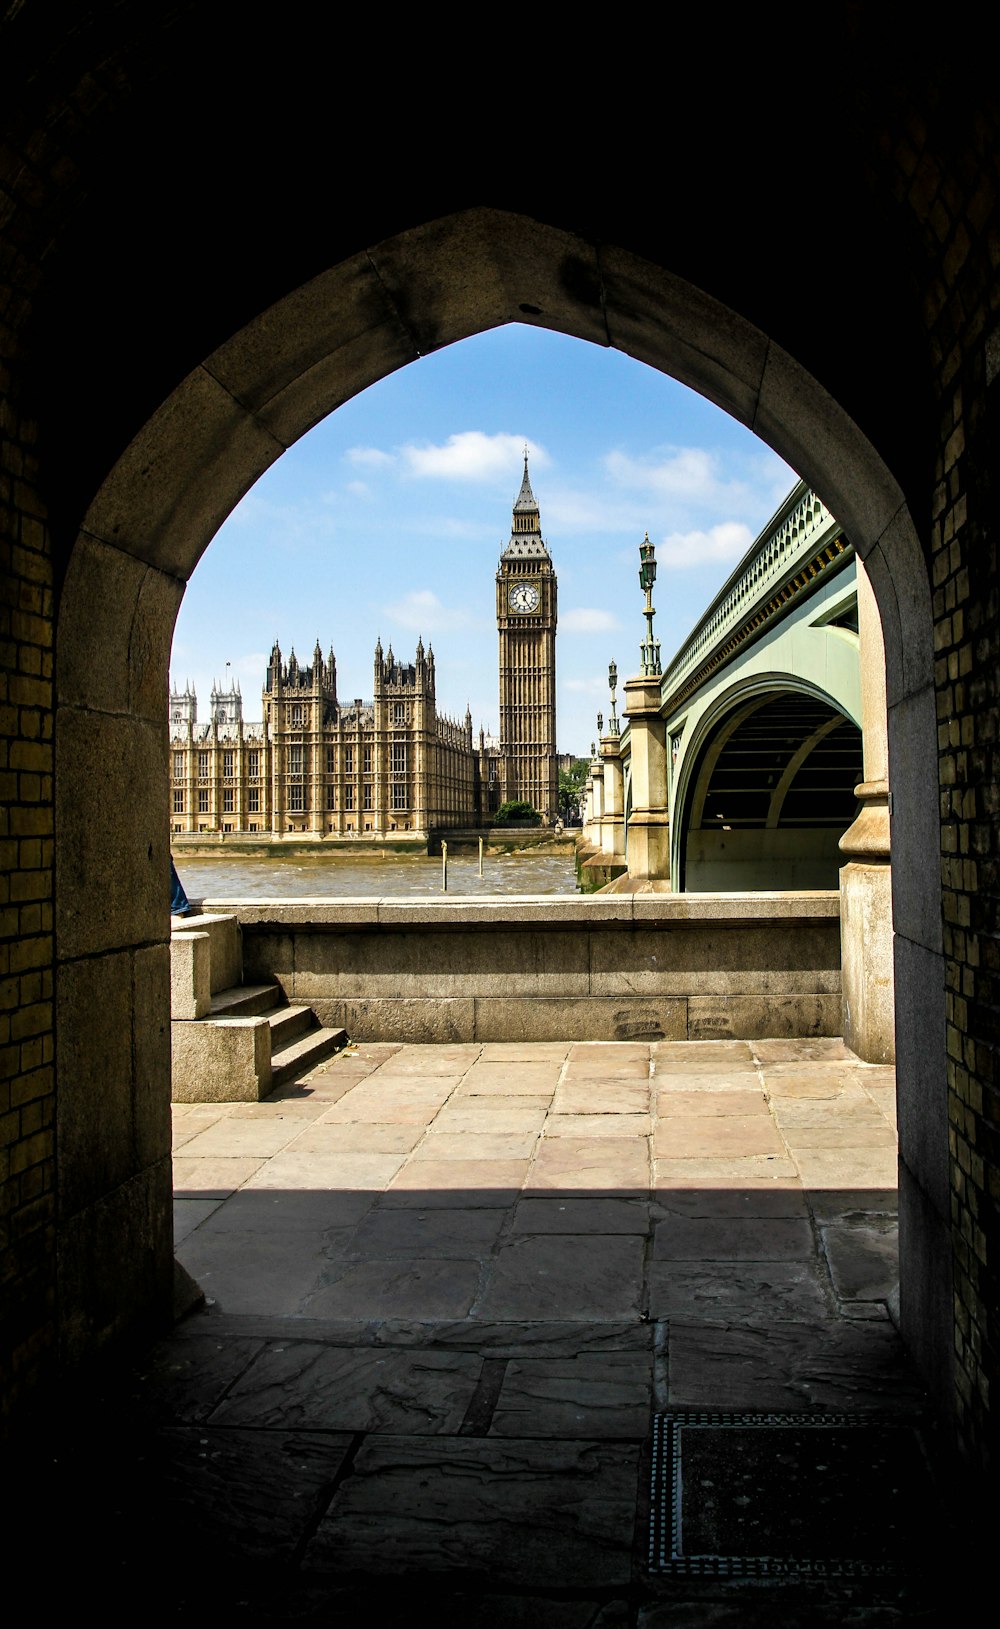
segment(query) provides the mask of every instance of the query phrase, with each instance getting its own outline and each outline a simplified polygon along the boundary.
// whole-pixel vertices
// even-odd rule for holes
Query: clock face
[[[536,585],[528,583],[519,583],[510,587],[508,594],[508,604],[511,611],[520,614],[527,614],[536,611],[540,602],[540,594]]]

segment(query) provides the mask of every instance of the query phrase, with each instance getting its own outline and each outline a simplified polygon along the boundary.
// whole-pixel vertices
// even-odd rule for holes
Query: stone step
[[[311,1007],[300,1005],[287,1005],[267,1014],[271,1030],[272,1054],[291,1043],[296,1038],[314,1028],[318,1024]]]
[[[220,991],[212,997],[211,1016],[253,1016],[270,1013],[276,1009],[281,1008],[284,1001],[283,993],[277,984],[236,985]]]
[[[347,1033],[345,1029],[319,1026],[272,1054],[272,1089],[282,1085],[322,1061],[347,1043]]]

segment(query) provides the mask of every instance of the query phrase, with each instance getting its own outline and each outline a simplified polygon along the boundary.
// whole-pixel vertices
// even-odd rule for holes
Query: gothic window
[[[391,750],[391,766],[393,774],[405,774],[407,767],[407,748],[404,742],[393,742]]]
[[[402,810],[408,808],[407,795],[407,786],[404,780],[393,784],[392,791],[392,806],[394,810]]]
[[[288,806],[290,812],[303,812],[303,786],[299,783],[293,783],[289,788],[289,801]]]
[[[372,772],[372,748],[370,744],[365,744],[363,748],[363,772],[367,774]]]
[[[184,779],[185,755],[181,752],[175,752],[173,756],[173,771],[174,779],[179,780]]]
[[[334,810],[336,807],[336,787],[332,784],[327,784],[326,789],[326,806],[327,810]]]
[[[303,756],[304,750],[301,745],[292,745],[289,749],[289,774],[301,776],[303,772]]]
[[[344,808],[349,811],[354,809],[354,787],[350,784],[346,784],[344,788]]]
[[[260,770],[260,756],[259,749],[254,749],[247,752],[247,775],[252,778],[259,778]]]
[[[226,750],[223,755],[223,771],[224,777],[231,778],[234,774],[234,752],[230,750]]]
[[[303,724],[303,708],[301,704],[294,704],[291,708],[291,728],[302,728]]]
[[[350,775],[354,773],[354,751],[352,746],[346,746],[344,750],[344,770],[345,774]]]
[[[173,814],[184,814],[184,794],[182,790],[174,790],[173,795]]]
[[[223,794],[223,813],[234,813],[234,793],[232,788],[225,788]]]
[[[207,779],[209,775],[209,752],[199,752],[198,757],[198,771],[199,779]]]
[[[248,811],[252,813],[260,813],[260,797],[259,788],[255,786],[248,789]]]
[[[371,810],[373,806],[373,789],[371,784],[366,783],[363,788],[364,800],[364,810]]]
[[[326,768],[327,774],[332,774],[336,773],[336,747],[328,745],[326,751]]]
[[[198,812],[204,814],[209,812],[208,793],[208,789],[200,789],[198,793]]]
[[[406,721],[406,707],[404,702],[395,702],[393,706],[393,723],[397,725],[405,725]]]

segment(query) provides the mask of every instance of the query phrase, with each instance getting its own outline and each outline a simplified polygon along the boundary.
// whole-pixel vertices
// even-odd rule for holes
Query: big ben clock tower
[[[502,793],[504,800],[527,800],[544,817],[555,820],[558,808],[558,782],[556,756],[555,639],[557,616],[557,583],[552,561],[541,535],[539,509],[531,487],[525,448],[523,481],[514,505],[511,538],[501,556],[496,578],[499,645],[499,714]]]

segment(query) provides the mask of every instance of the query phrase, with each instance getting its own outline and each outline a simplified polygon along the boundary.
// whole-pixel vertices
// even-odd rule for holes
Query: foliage
[[[559,775],[558,804],[560,816],[566,824],[577,824],[581,817],[581,808],[583,792],[590,770],[590,766],[587,760],[580,758],[575,760],[569,771],[561,771]]]
[[[527,800],[510,800],[500,805],[493,818],[494,825],[527,826],[540,825],[542,817]]]

